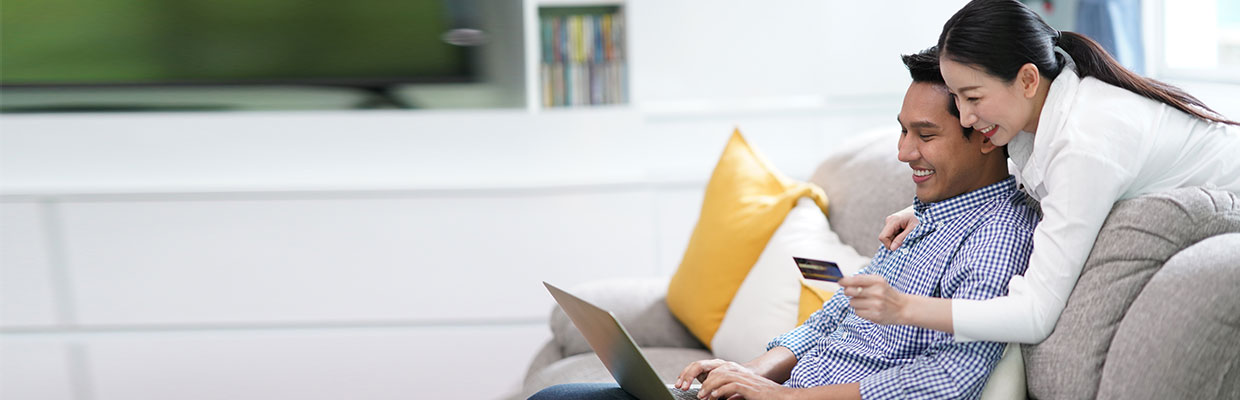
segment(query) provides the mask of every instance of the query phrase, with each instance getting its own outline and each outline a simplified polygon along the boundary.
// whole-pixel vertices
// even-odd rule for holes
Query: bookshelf
[[[627,56],[628,39],[624,0],[525,0],[523,14],[525,58],[526,108],[532,111],[629,104],[629,82]]]

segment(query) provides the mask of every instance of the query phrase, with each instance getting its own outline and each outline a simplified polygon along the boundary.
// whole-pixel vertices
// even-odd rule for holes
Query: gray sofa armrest
[[[1100,399],[1168,399],[1172,398],[1215,399],[1240,399],[1240,298],[1234,292],[1240,283],[1240,232],[1215,236],[1197,243],[1173,256],[1150,281],[1132,305],[1120,325],[1108,354],[1098,393]]]
[[[553,339],[546,343],[535,356],[528,367],[525,375],[526,385],[528,385],[530,377],[539,371],[556,362],[565,358],[560,349],[560,345]]]
[[[1168,260],[1179,252],[1204,239],[1217,235],[1240,231],[1240,199],[1234,193],[1213,189],[1189,187],[1127,199],[1116,203],[1098,235],[1097,239],[1053,332],[1044,342],[1022,347],[1030,397],[1063,399],[1078,398],[1095,398],[1104,369],[1112,365],[1107,355],[1118,328],[1130,307]]]
[[[569,292],[591,303],[614,313],[640,347],[705,348],[671,313],[666,304],[667,279],[618,279],[592,282],[568,289]],[[552,343],[558,347],[562,358],[593,351],[584,338],[558,306],[552,310],[550,325],[553,335]]]

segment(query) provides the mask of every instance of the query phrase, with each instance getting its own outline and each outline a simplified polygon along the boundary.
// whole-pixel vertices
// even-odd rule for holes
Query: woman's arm
[[[908,295],[909,299],[908,305],[904,309],[901,318],[904,322],[903,325],[913,325],[949,333],[955,333],[952,316],[952,300],[948,299],[923,296]]]
[[[1043,219],[1033,232],[1033,247],[1024,276],[1014,276],[1008,285],[1008,295],[985,300],[943,299],[904,294],[892,289],[880,277],[853,276],[840,281],[847,295],[853,296],[851,303],[859,316],[881,324],[912,325],[955,334],[957,341],[985,341],[1037,343],[1049,336],[1082,269],[1099,231],[1112,206],[1132,179],[1128,172],[1113,162],[1094,155],[1076,153],[1063,155],[1053,163],[1047,175],[1048,194],[1041,203]],[[1083,175],[1078,171],[1091,171]]]
[[[1043,218],[1033,232],[1033,250],[1024,276],[1014,276],[1008,286],[1008,295],[988,300],[953,300],[951,311],[956,341],[994,341],[1028,343],[1039,343],[1051,333],[1082,270],[1099,232],[1112,207],[1132,181],[1131,172],[1103,156],[1074,151],[1062,154],[1050,163],[1045,180],[1047,195],[1041,202]]]
[[[952,304],[950,299],[906,294],[898,291],[888,285],[883,277],[878,275],[855,275],[840,280],[839,284],[845,287],[844,293],[851,297],[850,304],[858,316],[879,324],[888,325],[912,325],[954,334],[952,319]]]

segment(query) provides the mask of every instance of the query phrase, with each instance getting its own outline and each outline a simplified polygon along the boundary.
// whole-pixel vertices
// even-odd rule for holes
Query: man
[[[898,157],[912,168],[911,178],[916,185],[915,213],[921,222],[897,252],[882,247],[861,274],[874,274],[886,280],[895,291],[939,297],[983,299],[1004,295],[1010,276],[1024,272],[1032,244],[1032,231],[1038,219],[1036,208],[1009,177],[1005,153],[982,135],[962,129],[938,69],[937,51],[931,49],[902,58],[914,78],[897,119],[902,127]],[[770,342],[767,353],[743,364],[715,359],[694,362],[684,369],[675,386],[686,390],[695,378],[703,382],[698,397],[759,399],[816,398],[978,398],[986,379],[1000,357],[1005,344],[989,342],[955,343],[950,334],[910,326],[878,325],[857,316],[842,288],[802,325]],[[556,386],[535,396],[562,397],[626,396],[618,389],[601,390],[594,385],[586,391]]]

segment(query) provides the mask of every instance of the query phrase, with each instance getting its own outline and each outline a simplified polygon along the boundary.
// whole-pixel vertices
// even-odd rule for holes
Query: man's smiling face
[[[944,85],[930,83],[914,82],[910,86],[905,96],[902,108],[897,118],[901,126],[901,136],[899,142],[899,159],[911,167],[911,178],[916,185],[916,196],[923,202],[937,202],[987,186],[996,182],[1006,176],[1006,163],[1001,154],[990,154],[997,148],[982,135],[975,134],[965,137],[959,120],[948,112],[949,93]],[[1002,165],[1003,171],[996,171],[997,165]],[[1000,159],[996,165],[995,156]]]

